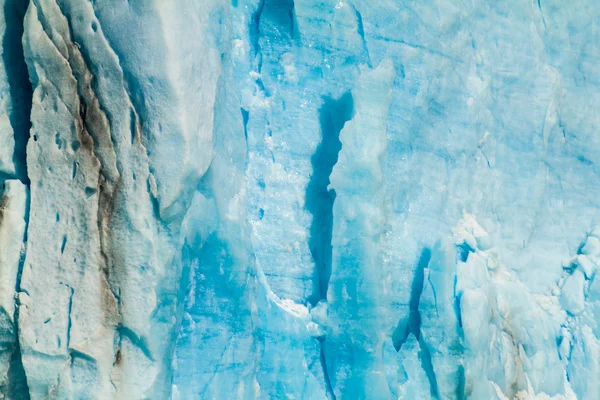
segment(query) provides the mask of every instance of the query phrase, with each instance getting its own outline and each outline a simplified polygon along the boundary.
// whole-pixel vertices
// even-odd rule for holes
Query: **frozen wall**
[[[283,399],[600,399],[600,288],[594,278],[600,262],[600,135],[600,67],[599,6],[592,0],[570,4],[559,0],[458,1],[171,0],[0,0],[0,184],[0,396],[9,399]]]

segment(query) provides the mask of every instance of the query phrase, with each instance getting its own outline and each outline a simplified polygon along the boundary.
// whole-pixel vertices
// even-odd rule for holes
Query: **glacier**
[[[0,399],[491,399],[600,400],[600,284],[594,279],[600,263],[600,32],[600,7],[595,1],[525,0],[434,0],[427,2],[391,0],[0,0]]]

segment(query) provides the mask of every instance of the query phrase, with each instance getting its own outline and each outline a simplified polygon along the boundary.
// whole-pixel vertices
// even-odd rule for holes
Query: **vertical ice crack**
[[[439,319],[439,313],[438,306],[437,295],[436,290],[434,285],[431,281],[430,277],[428,277],[428,282],[431,287],[433,297],[434,305],[436,313],[436,315]]]
[[[269,36],[275,35],[289,39],[296,37],[297,23],[294,10],[295,10],[295,5],[293,0],[262,0],[259,6],[260,13],[258,22],[261,20],[269,25],[267,28]]]
[[[545,30],[546,28],[546,22],[543,13],[541,2],[541,0],[537,0],[537,4],[540,14],[541,18],[544,28]]]
[[[66,345],[69,349],[71,340],[72,318],[73,298],[74,294],[74,290],[70,285],[66,284],[63,285],[70,289],[70,291],[67,314],[68,319],[67,317],[66,339],[67,342]]]
[[[312,294],[308,300],[314,307],[319,301],[326,301],[332,266],[333,205],[335,200],[335,191],[329,188],[330,176],[337,161],[342,146],[339,135],[346,122],[352,119],[354,112],[354,104],[351,92],[347,92],[338,99],[324,97],[324,102],[319,110],[321,133],[321,141],[311,159],[312,173],[306,191],[306,210],[312,214],[308,243],[314,261],[313,284]],[[325,353],[326,337],[317,338],[320,351],[320,361],[324,378],[324,383],[327,395],[330,400],[336,398],[329,377]]]
[[[11,355],[10,363],[8,373],[8,392],[9,398],[28,400],[30,399],[30,394],[25,371],[22,360],[21,350],[19,340],[19,306],[17,297],[14,317],[15,335],[15,346]],[[18,293],[21,291],[20,286],[26,251],[24,244],[19,262],[15,292]],[[25,233],[24,243],[27,244],[27,235],[29,199],[28,197],[26,206]]]
[[[28,188],[30,183],[27,174],[26,147],[31,126],[30,117],[33,91],[24,55],[22,40],[24,29],[24,17],[29,4],[28,0],[21,1],[5,1],[2,11],[4,15],[5,28],[2,45],[2,61],[5,69],[10,98],[12,103],[8,113],[9,121],[13,131],[14,142],[13,157],[16,177]],[[19,306],[18,298],[15,302],[14,320],[13,318],[15,340],[9,363],[7,393],[3,393],[9,398],[29,399],[30,397],[26,374],[23,366],[21,350],[19,342]],[[17,270],[15,293],[20,293],[21,279],[25,258],[29,212],[29,196],[27,196],[25,204],[23,245],[21,249]],[[0,170],[0,181],[14,177]]]
[[[30,118],[33,90],[29,80],[29,76],[24,56],[22,41],[24,30],[23,21],[29,0],[22,1],[5,1],[3,12],[6,26],[2,44],[2,60],[6,72],[12,106],[8,115],[14,134],[14,153],[13,157],[17,178],[27,185],[29,181],[27,176],[26,159],[26,147],[31,126]]]
[[[364,27],[361,13],[357,10],[355,6],[352,6],[355,13],[357,25],[357,32],[360,36],[364,52],[368,62],[368,66],[372,69],[372,63],[370,53],[367,44],[365,36]]]
[[[320,349],[319,359],[321,366],[323,374],[326,393],[328,400],[336,400],[336,397],[334,393],[329,374],[327,367],[325,348],[325,341],[327,339],[323,336],[316,339],[319,341],[319,351]]]
[[[421,362],[421,365],[426,374],[430,385],[430,393],[433,399],[439,399],[439,393],[437,381],[433,365],[431,354],[427,345],[421,334],[419,335],[418,340],[420,350],[419,353],[419,358]]]
[[[248,144],[248,127],[247,127],[249,119],[249,111],[248,111],[243,108],[240,108],[241,111],[243,123],[244,135],[246,143],[247,146]]]
[[[254,67],[258,75],[255,81],[259,90],[263,92],[265,96],[270,97],[270,92],[263,82],[261,75],[263,66],[263,56],[270,60],[278,59],[281,54],[272,54],[282,51],[282,44],[286,49],[294,38],[299,36],[297,29],[297,23],[294,10],[295,5],[293,0],[261,0],[251,17],[249,27],[249,35],[254,61]],[[264,55],[261,43],[261,39],[266,45]]]
[[[419,304],[424,285],[424,270],[429,264],[431,257],[431,251],[428,247],[422,250],[414,275],[411,287],[411,294],[409,304],[409,313],[408,322],[404,319],[400,321],[396,329],[393,334],[393,341],[396,351],[400,350],[402,346],[406,341],[411,332],[418,340],[420,336],[421,315],[420,317]]]
[[[315,265],[313,291],[309,302],[314,305],[322,300],[326,300],[328,287],[331,274],[332,252],[333,206],[335,199],[335,190],[328,188],[332,171],[338,160],[338,155],[342,147],[339,136],[344,124],[352,118],[354,111],[353,97],[350,92],[347,92],[338,99],[324,97],[324,102],[319,111],[322,140],[311,159],[312,173],[306,191],[306,209],[313,215],[308,243]]]
[[[131,329],[123,325],[119,325],[118,332],[120,336],[128,338],[131,343],[142,351],[145,356],[151,361],[156,361],[152,354],[147,342],[145,338],[139,336]]]
[[[252,49],[252,53],[255,58],[257,58],[257,72],[260,74],[262,66],[262,56],[261,49],[259,41],[260,33],[260,22],[262,14],[264,8],[265,0],[260,0],[256,11],[252,14],[249,27],[249,36]]]
[[[420,350],[419,357],[422,367],[425,372],[429,382],[431,391],[432,398],[439,398],[437,382],[430,352],[428,347],[421,333],[421,316],[419,308],[421,297],[423,291],[425,278],[425,268],[427,268],[431,259],[431,250],[428,248],[424,248],[421,253],[414,275],[411,287],[411,294],[409,304],[409,314],[408,321],[405,319],[400,320],[392,336],[394,348],[399,351],[408,338],[412,333],[418,341]]]

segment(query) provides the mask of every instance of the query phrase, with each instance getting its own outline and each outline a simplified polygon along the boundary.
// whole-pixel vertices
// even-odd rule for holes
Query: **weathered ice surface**
[[[600,5],[591,0],[428,1],[377,0],[0,0],[0,398],[9,399],[527,399],[600,400],[600,284],[594,279],[600,263],[600,30]]]

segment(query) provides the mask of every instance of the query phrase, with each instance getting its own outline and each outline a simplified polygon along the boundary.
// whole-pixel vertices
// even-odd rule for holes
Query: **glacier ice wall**
[[[599,6],[591,0],[568,4],[560,0],[452,1],[350,0],[0,0],[0,397],[8,399],[571,399],[600,399],[600,285],[594,280],[600,261],[600,135],[600,67]]]

